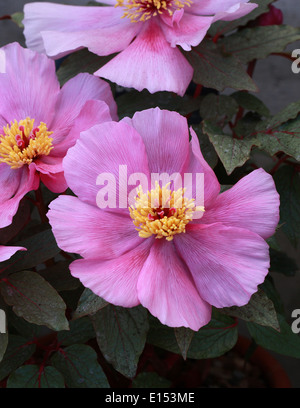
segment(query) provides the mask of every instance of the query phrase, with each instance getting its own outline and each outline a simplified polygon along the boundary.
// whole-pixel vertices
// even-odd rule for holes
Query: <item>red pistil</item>
[[[175,215],[176,211],[177,210],[173,207],[169,209],[170,208],[163,208],[159,207],[155,213],[155,215],[149,214],[148,213],[148,218],[151,222],[152,221],[156,220],[160,218],[161,219],[166,216],[166,217],[170,217]]]
[[[30,140],[32,140],[36,138],[36,133],[39,132],[40,129],[38,127],[34,128],[28,138],[25,135],[25,131],[24,126],[20,126],[19,129],[20,130],[22,135],[18,134],[15,137],[16,143],[17,141],[17,146],[22,150],[28,146],[30,142]]]

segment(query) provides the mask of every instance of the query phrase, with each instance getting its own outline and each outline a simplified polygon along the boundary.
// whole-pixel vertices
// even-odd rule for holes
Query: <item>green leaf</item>
[[[148,328],[147,310],[140,306],[132,308],[125,308],[109,305],[92,315],[91,317],[96,333],[97,342],[106,360],[113,365],[115,369],[125,376],[131,378],[135,376],[138,362],[145,345]]]
[[[196,83],[201,84],[206,87],[222,91],[226,88],[232,88],[236,90],[245,90],[257,92],[257,87],[240,62],[236,57],[225,53],[222,48],[218,46],[210,40],[204,40],[200,45],[194,48],[189,52],[185,52],[185,55],[194,69],[194,76],[193,78]]]
[[[244,117],[239,120],[237,124],[233,129],[234,135],[229,134],[225,134],[221,128],[211,121],[205,120],[202,123],[203,132],[207,134],[225,168],[228,174],[231,174],[234,169],[244,164],[250,158],[251,150],[255,146],[273,156],[275,154],[279,152],[283,152],[293,157],[297,160],[300,160],[300,145],[299,141],[300,135],[300,106],[300,101],[291,104],[278,114],[265,120],[260,120],[260,117],[254,113],[248,112]]]
[[[189,348],[195,332],[188,328],[182,327],[178,327],[180,328],[174,328],[174,331],[178,346],[184,359],[185,360],[186,360],[188,351]]]
[[[248,304],[244,306],[238,307],[236,306],[225,308],[220,309],[221,312],[229,315],[234,316],[243,320],[253,322],[265,326],[274,328],[276,330],[280,329],[277,317],[276,311],[272,302],[260,288],[257,292],[252,295]]]
[[[35,267],[56,256],[61,251],[57,244],[51,229],[47,229],[21,241],[16,242],[14,245],[22,247],[26,247],[27,251],[19,251],[12,257],[7,261],[1,263],[1,268],[6,269],[2,275],[2,276],[6,276],[11,273]]]
[[[51,359],[52,364],[63,376],[66,384],[68,388],[109,388],[109,384],[103,371],[97,360],[97,354],[90,346],[79,344],[81,345],[72,345],[62,350],[62,349],[55,353]]]
[[[277,190],[280,196],[280,223],[282,224],[281,229],[286,235],[294,246],[295,248],[300,237],[300,175],[290,166],[283,166],[273,175]]]
[[[135,90],[129,90],[115,99],[118,106],[118,114],[120,119],[127,116],[132,117],[136,111],[139,111],[151,108],[159,107],[161,109],[166,109],[178,112],[182,115],[186,115],[194,111],[199,109],[200,103],[202,98],[200,97],[195,99],[187,95],[183,97],[167,92],[157,92],[153,94],[146,90],[139,92]]]
[[[273,155],[279,152],[283,152],[293,157],[300,162],[300,115],[299,117],[300,109],[300,101],[291,104],[274,116],[258,124],[256,128],[256,137],[258,141],[258,146],[270,154]]]
[[[18,25],[19,27],[23,29],[24,27],[23,22],[24,16],[24,12],[16,12],[11,15],[11,17],[12,21]]]
[[[281,273],[286,276],[294,276],[297,270],[299,269],[297,264],[294,259],[290,258],[285,252],[279,251],[272,248],[270,248],[270,271],[272,272],[276,272]]]
[[[237,138],[241,140],[248,139],[252,139],[256,146],[259,144],[256,137],[255,138],[256,132],[256,126],[261,122],[261,118],[257,113],[253,112],[247,112],[243,117],[238,120],[234,127],[232,131],[235,138]]]
[[[278,319],[280,326],[280,332],[273,329],[269,327],[265,327],[257,324],[248,322],[247,326],[251,336],[255,341],[259,345],[269,350],[288,356],[296,358],[300,358],[300,337],[296,334],[293,333],[290,326],[281,315],[278,315]]]
[[[58,291],[60,292],[63,291],[75,290],[81,286],[79,279],[73,277],[70,272],[69,266],[72,261],[59,261],[52,265],[48,266],[44,269],[40,271],[40,275]]]
[[[280,245],[277,240],[277,235],[276,233],[266,240],[267,244],[268,242],[269,247],[277,251],[281,251],[281,249]]]
[[[171,381],[165,378],[159,376],[157,373],[153,372],[141,372],[133,379],[132,384],[132,388],[169,388],[171,385]]]
[[[65,388],[64,379],[60,373],[53,367],[51,366],[43,367],[42,371],[38,365],[26,365],[21,367],[20,367],[9,376],[7,383],[7,388]]]
[[[35,351],[36,346],[30,342],[27,342],[25,338],[18,336],[9,334],[8,345],[3,359],[0,364],[0,381],[2,380],[19,367],[31,357]]]
[[[109,304],[105,300],[93,293],[90,289],[86,288],[85,288],[79,300],[77,308],[75,312],[74,311],[73,319],[76,319],[85,316],[90,315],[95,313],[104,307],[108,305]]]
[[[22,317],[29,322],[39,325],[44,325],[54,330],[67,330],[69,326],[65,315],[66,305],[53,287],[48,283],[37,273],[29,271],[24,271],[10,275],[9,280],[5,279],[0,283],[1,293],[5,302],[9,305],[13,307],[13,310],[17,315]]]
[[[274,283],[273,279],[270,274],[268,274],[265,280],[260,286],[265,293],[272,302],[274,306],[277,313],[278,314],[284,314],[284,308],[282,300],[279,294],[274,285]]]
[[[91,322],[89,318],[84,317],[74,321],[70,321],[70,330],[66,331],[62,331],[58,332],[57,337],[58,342],[63,345],[67,346],[80,343],[85,343],[89,340],[96,337],[95,331]]]
[[[219,314],[216,318],[212,318],[211,322],[195,333],[192,339],[186,357],[194,359],[214,358],[222,355],[233,348],[237,340],[237,328],[233,319],[228,316]],[[161,324],[157,319],[151,317],[151,324],[147,339],[149,343],[166,350],[179,354],[181,354],[181,352],[176,339],[174,329]],[[219,313],[215,311],[216,314]]]
[[[262,117],[266,117],[270,116],[270,112],[266,105],[259,99],[255,96],[247,92],[241,91],[239,91],[229,95],[237,102],[239,106],[249,111],[251,111],[257,113]]]
[[[0,363],[2,360],[4,355],[7,348],[8,342],[8,332],[4,333],[0,333]]]
[[[68,56],[62,63],[57,71],[57,77],[62,87],[65,83],[73,77],[80,73],[85,72],[92,74],[98,70],[104,65],[112,59],[114,55],[107,56],[101,57],[88,51],[87,49],[83,49],[75,52]]]
[[[216,122],[221,122],[223,125],[231,120],[231,119],[238,111],[239,106],[235,100],[231,96],[223,95],[217,95],[210,93],[204,97],[201,103],[200,108],[200,114],[203,119],[210,120]]]
[[[235,56],[244,64],[256,59],[263,59],[273,53],[278,53],[283,51],[289,43],[290,43],[300,40],[300,29],[286,25],[273,25],[269,26],[260,26],[241,30],[229,36],[227,36],[219,40],[219,44],[230,54]]]
[[[243,139],[239,139],[235,138],[231,135],[225,134],[223,132],[219,127],[208,121],[203,121],[203,132],[207,134],[216,151],[226,170],[228,174],[231,174],[235,168],[243,165],[250,157],[251,149],[256,143],[256,138],[252,137],[246,137]]]
[[[19,317],[13,312],[12,308],[8,307],[6,312],[7,316],[7,320],[9,324],[8,330],[13,333],[17,332],[22,337],[30,339],[43,337],[46,334],[44,333],[50,330],[44,326],[39,326],[35,324],[27,322],[23,317]]]
[[[204,158],[209,165],[209,166],[213,168],[217,165],[218,161],[218,156],[214,148],[207,135],[202,132],[202,130],[201,125],[193,125],[192,127],[195,132],[196,132],[199,142],[201,150],[202,153]]]

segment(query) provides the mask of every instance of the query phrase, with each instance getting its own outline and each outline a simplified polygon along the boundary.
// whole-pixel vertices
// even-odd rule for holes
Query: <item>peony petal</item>
[[[51,158],[53,159],[57,157],[64,157],[69,148],[75,145],[76,142],[79,137],[81,132],[85,131],[98,124],[112,120],[110,111],[108,106],[105,102],[98,100],[90,100],[85,103],[79,114],[73,122],[72,126],[68,134],[64,138],[51,152]],[[42,158],[43,162],[47,160],[46,158]],[[49,155],[48,158],[49,161]]]
[[[129,177],[136,173],[142,174],[148,185],[149,175],[147,158],[144,145],[142,139],[135,129],[128,125],[122,122],[107,122],[102,124],[97,125],[81,134],[74,147],[70,148],[63,162],[63,165],[67,182],[72,191],[82,200],[94,206],[99,205],[99,195],[103,193],[105,188],[109,188],[109,193],[107,199],[108,207],[104,208],[104,204],[99,206],[105,210],[121,212],[129,216],[127,197],[131,190],[135,191],[137,186],[134,179],[133,186],[129,186]]]
[[[22,251],[26,251],[26,248],[20,247],[4,246],[0,245],[0,262],[2,262],[10,258],[18,251],[20,250]]]
[[[220,20],[226,21],[230,21],[238,19],[248,14],[258,7],[258,4],[253,3],[249,3],[245,4],[241,2],[234,6],[224,12],[217,13],[214,18],[214,22]]]
[[[6,71],[6,60],[5,51],[2,49],[0,49],[0,73],[5,73]]]
[[[116,117],[117,106],[115,102],[109,85],[104,81],[92,75],[85,73],[81,73],[69,80],[62,88],[57,101],[56,108],[56,114],[54,119],[51,124],[50,128],[54,132],[52,136],[54,146],[64,141],[73,125],[74,120],[78,117],[86,102],[90,100],[100,100],[106,102],[111,110],[111,114]],[[55,154],[55,147],[52,152]]]
[[[36,172],[35,164],[33,163],[28,166],[24,166],[19,169],[11,169],[5,162],[0,165],[0,189],[1,193],[0,200],[0,228],[3,228],[11,224],[13,217],[16,213],[21,200],[29,191],[38,189],[39,183],[39,178]]]
[[[161,27],[167,41],[170,43],[171,47],[176,47],[176,45],[180,45],[185,51],[190,51],[192,46],[197,46],[203,39],[211,25],[213,21],[213,17],[199,16],[189,14],[187,10],[183,15],[179,22],[174,24],[171,28],[168,24],[162,24]]]
[[[133,87],[139,91],[145,88],[151,93],[159,91],[167,91],[174,92],[182,96],[185,92],[192,79],[193,73],[193,69],[186,59],[177,48],[172,48],[166,39],[159,25],[152,19],[144,25],[145,28],[140,32],[136,38],[127,48],[98,70],[94,74],[126,87]]]
[[[112,260],[101,261],[97,259],[89,259],[77,260],[70,265],[71,274],[75,277],[79,278],[83,285],[89,288],[96,294],[112,304],[125,307],[132,307],[136,306],[140,303],[137,294],[137,283],[140,272],[149,253],[152,240],[145,240],[139,246]]]
[[[211,315],[211,308],[200,296],[196,288],[189,271],[186,266],[178,256],[172,243],[165,240],[156,240],[151,249],[150,254],[144,265],[139,277],[137,287],[139,299],[142,305],[148,309],[150,313],[159,319],[162,323],[172,327],[188,327],[196,331],[210,321]]]
[[[252,294],[257,291],[257,286],[262,283],[268,273],[269,263],[269,248],[267,243],[258,235],[245,229],[233,227],[226,227],[219,223],[209,225],[191,224],[187,226],[186,234],[178,234],[173,241],[180,255],[186,263],[192,274],[196,286],[202,298],[212,305],[218,308],[234,306],[241,306],[248,303]]]
[[[239,7],[240,4],[243,4],[248,3],[249,0],[244,0],[240,1],[236,0],[196,0],[191,4],[190,8],[187,9],[187,11],[192,13],[204,16],[205,15],[214,15],[218,13],[225,12],[233,7]]]
[[[150,173],[166,173],[170,175],[174,173],[180,173],[181,169],[187,158],[189,153],[189,135],[187,122],[186,118],[175,112],[154,108],[135,113],[132,119],[126,118],[124,120],[136,129],[141,136],[145,146],[148,159]]]
[[[25,17],[23,21],[24,27],[24,32],[27,47],[39,52],[46,53],[52,57],[59,58],[71,52],[84,47],[88,47],[93,52],[105,55],[119,51],[125,48],[131,41],[139,29],[138,25],[130,24],[129,19],[121,19],[123,12],[122,8],[106,7],[89,7],[75,6],[47,3],[33,3],[25,5],[24,10]],[[110,37],[110,41],[106,40]]]
[[[186,174],[192,174],[193,176],[191,186],[189,184],[185,184],[187,195],[193,197],[196,201],[196,205],[204,205],[206,211],[214,202],[218,195],[220,191],[220,185],[216,176],[212,168],[208,164],[205,160],[201,152],[199,143],[198,138],[196,134],[192,128],[190,128],[192,138],[190,144],[190,151],[185,164],[182,171]],[[201,185],[197,185],[197,180],[198,174],[200,182],[204,182],[204,190]],[[203,180],[199,177],[203,174]],[[191,188],[191,194],[189,192]]]
[[[46,174],[40,173],[41,180],[47,188],[51,191],[55,193],[62,193],[66,191],[68,187],[67,183],[64,176],[64,172],[61,172],[53,174],[50,173]]]
[[[212,207],[205,213],[201,221],[206,224],[210,224],[216,222],[220,222],[225,225],[247,229],[256,233],[265,239],[269,238],[274,233],[279,221],[279,210],[280,200],[272,176],[267,173],[262,169],[258,169],[253,171],[242,179],[231,188],[218,196]]]
[[[48,31],[42,31],[42,37],[47,55],[53,58],[61,58],[75,51],[77,51],[85,47],[91,52],[101,56],[105,56],[119,52],[125,49],[130,44],[133,39],[140,31],[140,24],[131,24],[126,18],[125,22],[119,17],[120,22],[118,21],[115,26],[98,29],[72,32]],[[110,41],[106,41],[108,37]]]
[[[53,117],[55,105],[60,89],[59,83],[56,77],[54,62],[50,60],[45,56],[23,48],[17,43],[7,44],[3,49],[6,55],[6,74],[0,75],[1,100],[0,101],[0,127],[4,126],[16,119],[18,121],[30,117],[35,120],[37,125],[41,122],[45,122],[48,126]]]
[[[139,237],[137,232],[129,215],[126,217],[103,211],[98,208],[85,203],[81,201],[76,197],[70,196],[60,196],[51,202],[49,211],[47,214],[59,247],[68,252],[77,253],[84,257],[105,260],[115,258],[136,247],[144,240]]]

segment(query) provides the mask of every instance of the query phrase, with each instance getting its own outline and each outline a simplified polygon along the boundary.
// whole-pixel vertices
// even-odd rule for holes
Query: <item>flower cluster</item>
[[[281,132],[293,137],[296,107],[272,120],[264,104],[248,93],[254,83],[249,75],[254,68],[254,57],[240,59],[249,65],[246,73],[233,51],[238,31],[225,37],[239,26],[238,21],[251,22],[243,31],[243,41],[254,41],[250,31],[269,33],[281,29],[282,13],[272,6],[266,14],[267,7],[246,0],[97,0],[99,5],[73,6],[42,2],[25,4],[23,24],[26,47],[11,42],[0,49],[0,263],[5,262],[5,275],[0,280],[17,292],[16,298],[3,295],[7,304],[25,320],[59,331],[69,327],[58,291],[66,289],[62,282],[54,296],[46,279],[48,267],[54,268],[67,260],[68,278],[84,292],[78,304],[84,303],[86,312],[70,310],[71,317],[93,316],[104,306],[94,307],[98,303],[133,310],[139,307],[152,319],[169,328],[184,328],[196,332],[211,322],[214,310],[246,306],[265,281],[270,269],[269,240],[278,228],[280,199],[273,177],[280,166],[296,156],[293,139],[287,146],[280,140]],[[14,303],[26,288],[27,279],[32,282],[32,288],[42,284],[41,295],[54,297],[50,303],[35,291],[31,304],[38,305],[38,315],[29,316]],[[278,160],[270,171],[250,158],[253,146],[266,151]],[[210,89],[215,77],[217,91],[231,86],[235,73],[242,75],[237,92],[228,97]],[[60,353],[62,341],[56,339],[47,350],[47,358],[54,352]],[[10,263],[20,265],[19,276],[10,282]],[[33,235],[36,227],[40,237],[50,233],[45,249]],[[44,301],[47,309],[56,305],[59,318],[51,316],[52,310],[43,313]],[[42,223],[32,224],[36,208]],[[132,105],[131,113],[119,114],[126,110],[128,100]],[[77,55],[83,55],[82,60],[72,65]],[[39,384],[46,366],[38,375]],[[198,66],[193,58],[201,58]],[[268,141],[277,132],[276,140]],[[89,304],[86,296],[93,296]]]
[[[0,77],[2,93],[0,109],[1,227],[9,225],[17,211],[20,201],[28,192],[38,189],[41,182],[54,193],[62,193],[69,187],[76,196],[61,195],[50,204],[49,220],[59,247],[68,252],[81,254],[82,258],[70,264],[71,273],[96,294],[115,305],[131,307],[141,304],[163,323],[175,327],[186,326],[196,331],[211,320],[211,305],[219,308],[245,305],[267,275],[269,266],[268,244],[264,240],[274,234],[279,218],[279,200],[272,177],[261,169],[252,172],[228,191],[220,194],[220,185],[213,171],[203,158],[197,136],[191,127],[190,143],[187,119],[176,113],[157,108],[139,112],[118,122],[116,105],[109,85],[97,76],[140,90],[146,87],[151,92],[166,90],[184,94],[192,78],[192,68],[176,46],[188,51],[201,42],[212,23],[218,20],[230,21],[251,12],[258,5],[244,1],[227,1],[124,0],[115,2],[109,1],[107,7],[75,7],[45,3],[30,3],[25,6],[24,31],[28,50],[15,43],[5,46],[1,53],[3,72]],[[121,52],[93,75],[81,73],[71,79],[60,89],[53,61],[38,51],[57,59],[83,47],[101,56]],[[126,167],[125,182],[133,174],[142,173],[147,180],[145,190],[133,188],[125,193],[125,208],[99,205],[99,175],[106,174],[116,175],[120,166]],[[164,183],[152,176],[163,174],[184,176],[189,173],[192,177],[186,188],[175,189],[176,182]],[[197,205],[195,193],[200,181],[194,177],[202,174],[202,206]],[[7,257],[15,251],[8,247],[3,252]],[[120,176],[117,181],[116,193],[120,196]],[[128,199],[130,194],[136,197],[131,204]]]

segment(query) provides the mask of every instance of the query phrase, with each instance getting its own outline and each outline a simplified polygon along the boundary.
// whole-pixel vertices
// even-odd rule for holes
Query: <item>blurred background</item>
[[[291,69],[291,63],[288,59],[277,56],[271,56],[264,60],[259,60],[255,68],[254,79],[260,90],[258,96],[267,106],[274,115],[289,104],[300,99],[300,74],[294,74]],[[300,309],[300,248],[297,250],[293,248],[282,237],[281,244],[287,254],[296,260],[299,269],[294,277],[288,277],[275,273],[272,275],[285,307],[287,320],[292,322],[291,314],[294,309]],[[15,23],[10,20],[0,20],[0,46],[16,41],[25,46],[24,36],[22,30]],[[284,17],[284,24],[300,27],[300,13],[299,0],[279,0],[273,5],[282,10]],[[293,387],[300,388],[300,360],[287,357],[272,353],[282,365],[290,377]],[[16,12],[22,11],[24,4],[34,2],[31,0],[0,0],[0,16],[9,15]],[[88,0],[56,0],[52,2],[73,5],[82,5],[86,4]],[[291,51],[297,48],[300,49],[300,42],[290,45],[287,50]],[[39,0],[41,3],[45,0]]]

